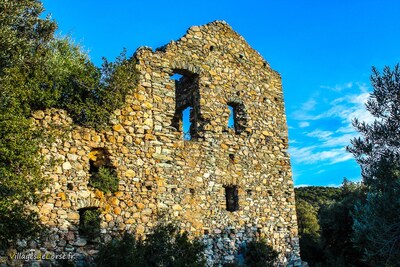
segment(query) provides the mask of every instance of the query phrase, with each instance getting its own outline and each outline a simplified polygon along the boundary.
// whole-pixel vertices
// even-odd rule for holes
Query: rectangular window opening
[[[235,129],[235,114],[234,107],[230,105],[228,105],[228,106],[230,113],[228,121],[228,128]]]
[[[200,97],[199,90],[199,75],[184,69],[175,69],[173,74],[170,76],[171,80],[175,81],[175,113],[170,125],[175,128],[177,132],[181,132],[184,140],[195,140],[198,136],[198,130],[202,121],[199,119],[200,113],[200,105],[199,101]]]
[[[230,112],[228,122],[228,128],[234,129],[235,133],[235,134],[239,134],[245,130],[247,122],[247,117],[245,112],[244,103],[230,102],[228,103],[227,103]]]
[[[239,208],[238,190],[237,186],[225,186],[225,187],[226,207],[227,211],[233,212],[238,210]]]
[[[191,140],[192,138],[190,130],[191,128],[192,123],[191,119],[191,115],[193,108],[189,106],[182,111],[182,126],[183,136],[184,140]]]

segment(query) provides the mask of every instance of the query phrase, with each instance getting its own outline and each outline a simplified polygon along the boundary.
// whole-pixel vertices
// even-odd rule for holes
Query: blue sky
[[[137,47],[145,45],[156,48],[181,37],[191,25],[202,25],[215,20],[225,20],[255,49],[282,75],[287,118],[289,126],[290,150],[295,185],[339,185],[345,177],[354,181],[360,179],[360,170],[351,155],[344,151],[350,139],[357,135],[351,125],[351,120],[356,117],[362,120],[372,120],[363,106],[371,89],[369,81],[372,66],[382,69],[386,65],[392,66],[400,61],[400,20],[398,16],[400,9],[400,1],[339,0],[333,1],[308,0],[220,1],[140,1],[116,0],[112,1],[98,0],[70,0],[66,1],[44,0],[46,11],[58,22],[60,34],[70,36],[87,50],[95,63],[100,66],[103,55],[112,61],[125,47],[131,55]]]

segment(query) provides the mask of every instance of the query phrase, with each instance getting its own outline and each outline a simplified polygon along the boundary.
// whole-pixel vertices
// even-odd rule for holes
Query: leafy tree
[[[329,266],[369,266],[361,261],[362,255],[361,251],[356,246],[352,240],[353,232],[353,220],[352,215],[355,209],[356,202],[363,198],[363,194],[362,187],[358,184],[349,182],[344,180],[338,200],[322,207],[320,211],[319,218],[321,229],[321,241],[324,259],[325,264]]]
[[[351,239],[353,234],[352,224],[353,225],[352,213],[356,202],[363,197],[362,187],[358,184],[349,182],[345,179],[341,187],[337,188],[327,187],[307,187],[295,188],[296,198],[296,207],[298,220],[300,243],[301,255],[302,259],[306,261],[312,266],[365,266],[365,263],[360,263],[361,252],[355,248]]]
[[[352,152],[361,167],[363,180],[368,193],[365,203],[358,203],[354,214],[354,224],[353,228],[355,233],[354,240],[363,250],[365,260],[375,266],[397,266],[400,255],[400,215],[399,211],[400,205],[400,120],[400,68],[397,64],[392,71],[389,67],[385,67],[382,74],[374,67],[371,79],[373,90],[366,105],[367,109],[375,119],[372,123],[361,122],[354,120],[353,125],[360,133],[361,137],[353,139],[348,150]]]
[[[301,187],[295,188],[295,191],[296,199],[300,199],[303,200],[312,205],[316,212],[318,212],[321,206],[335,201],[339,198],[341,190],[340,188],[333,187],[313,186],[309,186],[307,187]]]
[[[39,148],[46,140],[46,133],[39,129],[34,129],[30,116],[33,111],[53,107],[65,109],[77,124],[99,129],[106,127],[111,112],[122,105],[126,94],[136,86],[135,60],[126,58],[123,53],[114,64],[105,60],[101,70],[92,64],[86,54],[68,38],[55,38],[54,33],[57,24],[49,19],[43,19],[39,17],[44,8],[39,0],[0,0],[0,155],[0,246],[6,246],[8,241],[32,235],[39,230],[37,214],[27,206],[34,206],[43,195],[38,193],[46,186],[46,180],[41,174],[42,159],[39,155]]]
[[[318,214],[314,207],[308,202],[302,199],[298,199],[296,203],[296,209],[298,222],[299,234],[299,239],[301,251],[301,256],[303,260],[310,263],[314,263],[322,260],[322,250],[320,238],[320,227],[318,219]]]
[[[321,232],[319,218],[320,211],[323,207],[340,199],[341,188],[314,186],[304,187],[295,188],[296,200],[296,208],[299,232],[299,240],[302,259],[313,265],[325,261],[325,254],[323,244],[321,237]]]

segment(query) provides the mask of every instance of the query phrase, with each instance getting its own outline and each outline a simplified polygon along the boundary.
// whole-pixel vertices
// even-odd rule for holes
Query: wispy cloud
[[[349,83],[342,84],[338,84],[334,86],[329,86],[323,85],[319,87],[323,89],[328,89],[336,92],[340,92],[346,89],[349,89],[353,87],[353,82],[347,82]]]
[[[357,136],[357,133],[352,125],[352,120],[357,117],[360,121],[373,122],[373,117],[365,110],[365,104],[369,96],[368,87],[364,84],[350,82],[342,85],[328,86],[320,86],[323,88],[331,90],[337,97],[333,97],[333,101],[318,102],[313,98],[311,98],[301,105],[299,110],[295,110],[293,118],[298,121],[299,128],[304,128],[308,127],[309,131],[298,132],[296,138],[299,142],[290,148],[291,157],[294,162],[304,164],[316,164],[329,165],[347,161],[354,157],[346,151],[345,147],[350,144],[350,140]],[[346,96],[339,96],[344,90],[346,90]],[[310,128],[310,121],[314,121]]]
[[[306,133],[307,136],[312,137],[318,138],[320,140],[326,140],[334,133],[330,131],[325,131],[317,129],[316,130]]]
[[[314,98],[310,98],[308,101],[303,103],[301,109],[303,111],[312,111],[314,110],[317,103],[317,102]]]
[[[302,121],[300,122],[299,122],[298,126],[301,128],[305,128],[311,125],[310,124],[310,123],[306,121]]]
[[[308,147],[303,147],[301,148],[293,147],[289,149],[290,154],[292,159],[297,163],[309,164],[324,163],[328,165],[346,161],[352,159],[352,155],[347,152],[344,147],[342,148],[336,148],[332,149],[322,150],[317,146],[310,146]]]

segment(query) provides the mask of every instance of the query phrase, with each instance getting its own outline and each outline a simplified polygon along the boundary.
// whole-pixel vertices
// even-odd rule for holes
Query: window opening
[[[238,195],[238,191],[237,186],[226,186],[225,188],[226,206],[227,211],[233,212],[238,210],[239,208]]]
[[[235,163],[235,155],[233,154],[229,154],[229,158],[231,163]]]
[[[67,186],[68,191],[69,190],[73,190],[73,183],[68,183]]]
[[[190,131],[191,125],[192,124],[191,119],[190,119],[193,108],[191,107],[186,107],[182,112],[182,126],[183,136],[184,140],[190,140],[192,139]]]
[[[228,128],[230,128],[234,129],[236,134],[239,134],[245,130],[247,122],[247,117],[244,109],[244,105],[243,104],[230,102],[228,105],[230,111],[230,115],[228,121]]]
[[[93,187],[105,192],[114,192],[118,191],[119,179],[118,179],[115,167],[112,165],[106,150],[102,148],[98,148],[92,150],[89,154],[89,172],[90,174],[89,185],[93,186]]]
[[[200,103],[199,84],[199,77],[198,75],[187,70],[179,69],[172,76],[171,74],[171,79],[175,81],[175,113],[171,125],[178,131],[182,133],[182,138],[185,140],[192,140],[198,136],[198,130],[200,126],[201,128],[203,122],[200,119]]]
[[[88,207],[86,208],[82,208],[78,210],[79,212],[79,233],[80,235],[86,237],[89,241],[93,240],[100,235],[100,212],[98,208],[96,207]]]
[[[235,121],[235,117],[234,110],[233,106],[229,105],[228,106],[230,113],[228,121],[228,128],[234,129],[235,127],[234,128]]]
[[[192,188],[189,189],[191,195],[194,196],[195,192],[196,191]]]

